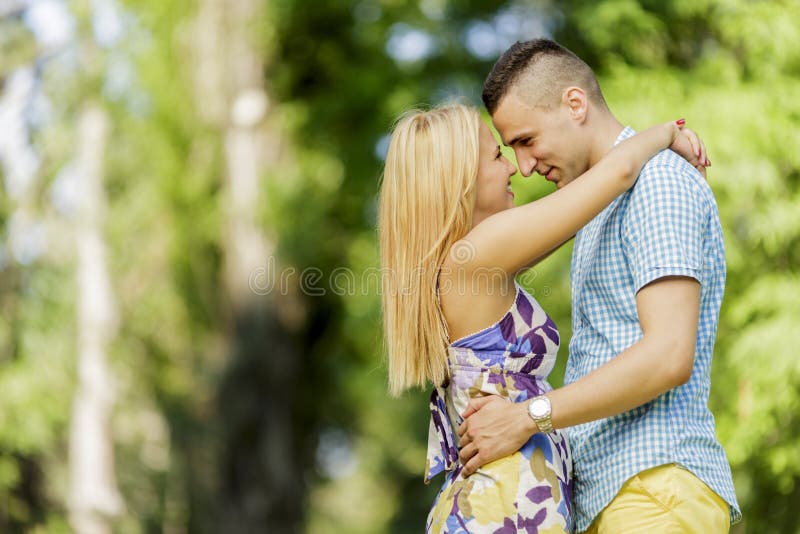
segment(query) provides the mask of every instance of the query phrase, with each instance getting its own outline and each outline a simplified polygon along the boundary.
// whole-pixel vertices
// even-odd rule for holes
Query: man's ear
[[[576,86],[567,87],[562,94],[562,103],[567,106],[571,117],[581,123],[585,122],[588,109],[588,99],[584,90]]]

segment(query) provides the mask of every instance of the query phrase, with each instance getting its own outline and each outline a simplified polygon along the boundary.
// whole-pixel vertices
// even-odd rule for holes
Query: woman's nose
[[[509,176],[511,176],[517,173],[518,171],[517,167],[508,159],[506,157],[506,163]]]

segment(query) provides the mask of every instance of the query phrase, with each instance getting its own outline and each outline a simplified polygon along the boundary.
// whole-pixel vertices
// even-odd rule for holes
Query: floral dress
[[[427,518],[426,533],[572,533],[572,459],[566,435],[561,429],[550,434],[536,433],[515,453],[484,465],[469,477],[464,478],[458,455],[458,427],[470,398],[491,394],[501,395],[515,402],[521,402],[553,389],[546,380],[553,367],[559,345],[559,334],[555,325],[536,300],[515,281],[516,297],[510,309],[497,323],[454,342],[448,347],[449,383],[433,389],[430,399],[431,415],[425,476],[426,485],[437,474],[445,471],[445,479]]]

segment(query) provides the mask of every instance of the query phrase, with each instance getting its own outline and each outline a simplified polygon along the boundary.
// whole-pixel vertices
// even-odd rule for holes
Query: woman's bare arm
[[[675,122],[671,122],[652,127],[618,144],[594,166],[565,187],[539,200],[492,215],[473,228],[463,239],[469,243],[468,248],[473,251],[473,257],[462,267],[485,268],[499,268],[512,275],[523,269],[532,266],[569,239],[617,197],[632,186],[645,163],[659,151],[669,147],[679,135],[680,128]]]

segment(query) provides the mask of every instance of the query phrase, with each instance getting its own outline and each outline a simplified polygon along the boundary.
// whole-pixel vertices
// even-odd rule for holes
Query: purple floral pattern
[[[462,466],[459,461],[457,428],[463,421],[460,415],[471,398],[491,394],[501,395],[519,403],[553,389],[546,380],[554,365],[560,339],[556,326],[532,295],[516,284],[517,291],[514,305],[498,323],[469,336],[457,340],[448,347],[450,382],[433,390],[430,401],[431,416],[425,476],[426,485],[437,474],[445,472],[445,479],[427,519],[426,533],[512,533],[520,532],[546,534],[572,532],[572,466],[571,453],[565,432],[558,430],[550,434],[536,434],[516,453],[483,466],[468,478],[461,476]]]

